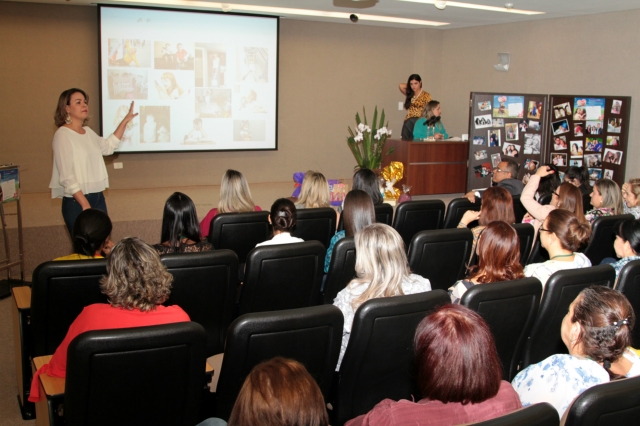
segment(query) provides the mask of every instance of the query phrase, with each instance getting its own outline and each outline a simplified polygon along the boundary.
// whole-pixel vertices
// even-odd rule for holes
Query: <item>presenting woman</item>
[[[133,113],[134,103],[132,101],[128,112],[111,136],[104,138],[100,137],[90,128],[85,125],[89,118],[88,97],[82,89],[73,88],[65,91],[60,95],[57,108],[54,117],[55,123],[58,127],[53,140],[54,163],[50,187],[52,191],[52,198],[63,198],[62,207],[62,216],[71,235],[75,220],[82,211],[91,208],[96,208],[107,212],[103,190],[109,187],[107,171],[102,156],[112,154],[119,145],[128,123],[139,114]]]
[[[399,85],[399,89],[406,97],[404,108],[407,109],[407,115],[405,118],[402,133],[402,139],[409,140],[413,140],[413,130],[415,123],[422,113],[426,105],[432,99],[430,94],[422,90],[422,84],[421,77],[417,74],[411,74],[406,84],[402,83]]]
[[[441,121],[441,107],[439,102],[435,100],[430,100],[424,108],[421,118],[417,120],[413,129],[413,139],[415,140],[424,139],[432,137],[435,139],[448,139],[448,135]]]

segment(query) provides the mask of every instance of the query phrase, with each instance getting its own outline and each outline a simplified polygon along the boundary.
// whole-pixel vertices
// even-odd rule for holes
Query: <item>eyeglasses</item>
[[[557,197],[559,197],[559,194],[555,191],[551,193]]]
[[[502,170],[499,168],[495,168],[494,170],[493,168],[493,173],[500,172],[507,172],[506,170]]]
[[[542,231],[551,233],[554,231],[551,231],[542,227],[541,228],[540,226],[539,231]]]

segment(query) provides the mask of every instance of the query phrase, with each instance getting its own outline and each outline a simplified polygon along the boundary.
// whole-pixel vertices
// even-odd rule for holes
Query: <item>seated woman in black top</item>
[[[194,203],[187,195],[179,192],[174,192],[166,201],[163,214],[162,229],[161,239],[162,243],[154,245],[159,254],[176,253],[199,252],[213,250],[213,245],[206,241],[201,240],[199,224]]]

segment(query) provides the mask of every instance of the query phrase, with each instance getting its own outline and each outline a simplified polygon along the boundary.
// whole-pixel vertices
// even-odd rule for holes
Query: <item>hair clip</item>
[[[626,318],[621,320],[613,322],[612,325],[614,328],[615,326],[617,330],[618,329],[623,325],[628,325],[628,319]]]
[[[278,211],[278,212],[277,216],[280,217],[285,217],[287,216],[287,212],[283,211]]]

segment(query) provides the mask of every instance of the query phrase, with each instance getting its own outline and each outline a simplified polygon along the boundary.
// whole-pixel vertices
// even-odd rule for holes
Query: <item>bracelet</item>
[[[458,225],[459,228],[462,224],[462,227],[466,227],[465,228],[469,225],[467,224],[466,224],[461,221],[460,221]]]

